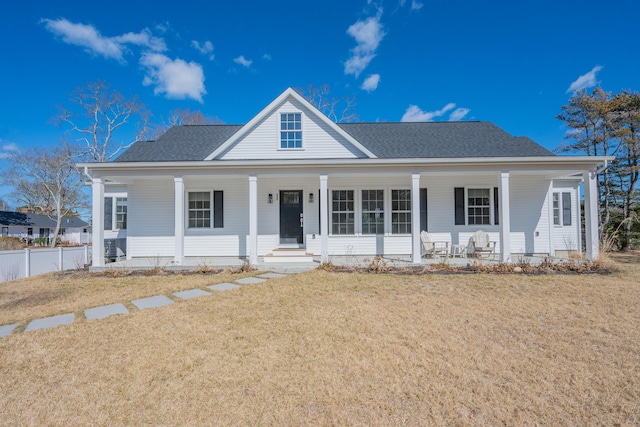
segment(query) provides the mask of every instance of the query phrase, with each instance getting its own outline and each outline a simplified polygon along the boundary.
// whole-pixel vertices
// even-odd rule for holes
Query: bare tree
[[[310,102],[333,121],[337,123],[356,122],[359,118],[355,110],[357,104],[355,96],[346,96],[342,98],[335,98],[330,95],[331,90],[329,84],[327,84],[317,87],[310,85],[305,89],[297,88],[296,90]]]
[[[154,127],[150,134],[152,139],[156,139],[166,132],[171,126],[190,125],[206,125],[221,124],[224,122],[217,117],[204,115],[200,110],[192,111],[189,108],[185,109],[178,109],[171,110],[169,113],[168,119],[162,123]]]
[[[65,124],[69,126],[72,133],[79,135],[79,139],[82,143],[81,153],[83,159],[98,162],[110,161],[136,141],[144,138],[147,132],[148,113],[145,107],[136,97],[126,98],[118,91],[113,89],[106,83],[102,81],[97,81],[88,84],[84,87],[78,87],[69,99],[70,107],[60,107],[55,121],[59,124]],[[127,139],[123,138],[117,139],[115,133],[119,130],[124,131],[127,126],[132,126],[136,137]],[[131,122],[137,119],[137,124]]]
[[[14,188],[12,196],[19,205],[25,205],[45,214],[56,221],[54,236],[51,242],[51,247],[55,247],[57,237],[61,227],[63,217],[73,214],[78,210],[88,207],[87,195],[83,191],[85,184],[80,173],[75,165],[77,148],[66,143],[62,143],[56,147],[38,148],[13,153],[8,160],[11,166],[5,172],[3,176],[3,183]]]

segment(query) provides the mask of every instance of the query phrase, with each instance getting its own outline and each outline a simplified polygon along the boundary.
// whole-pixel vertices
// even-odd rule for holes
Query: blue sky
[[[28,0],[0,2],[0,42],[3,60],[0,69],[0,157],[13,150],[57,144],[63,131],[50,123],[58,104],[64,105],[73,89],[101,78],[127,96],[137,95],[159,121],[175,108],[197,110],[231,124],[245,123],[287,87],[329,84],[335,97],[355,95],[360,121],[439,120],[488,120],[517,136],[528,136],[551,150],[562,143],[566,128],[555,117],[574,89],[590,88],[599,83],[607,90],[618,92],[624,89],[640,90],[640,28],[637,24],[640,8],[638,0],[595,1],[591,0],[539,0],[535,2],[450,0],[347,0],[252,2],[241,0],[176,3],[167,1],[111,0],[106,2]],[[133,135],[121,134],[123,143]]]

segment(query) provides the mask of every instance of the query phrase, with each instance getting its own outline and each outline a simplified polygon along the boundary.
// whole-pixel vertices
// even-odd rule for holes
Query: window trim
[[[389,234],[392,235],[399,236],[404,235],[404,236],[412,234],[412,222],[413,218],[412,211],[412,193],[411,188],[391,188],[389,192],[390,192],[390,227]],[[394,191],[407,191],[409,198],[408,203],[409,203],[408,209],[402,209],[394,210],[393,207],[394,198],[393,195]],[[394,232],[394,224],[393,217],[394,213],[409,213],[409,221],[407,222],[397,223],[405,225],[409,224],[409,232]],[[404,202],[407,202],[405,199]]]
[[[329,195],[330,197],[328,201],[329,211],[329,236],[353,236],[357,235],[356,220],[358,216],[357,213],[358,202],[357,198],[358,188],[331,188],[329,191]],[[353,216],[353,233],[334,233],[334,223],[333,216],[334,212],[341,213],[351,213]],[[353,204],[353,211],[334,211],[333,206],[334,200],[333,195],[337,190],[337,192],[344,191],[351,191],[353,194],[352,202]]]
[[[386,208],[386,200],[387,202],[386,192],[384,188],[360,188],[359,191],[360,198],[359,203],[360,211],[359,215],[360,221],[360,233],[365,236],[380,235],[384,235],[386,231],[386,218],[385,214]],[[374,233],[364,231],[364,217],[365,213],[369,214],[377,212],[374,210],[365,210],[363,205],[364,201],[363,192],[382,192],[382,200],[376,200],[376,202],[382,202],[381,217],[381,225],[379,221],[376,221],[376,228],[378,232]],[[382,230],[379,229],[381,226]]]
[[[185,207],[184,205],[185,213],[185,229],[193,231],[202,230],[207,230],[224,229],[224,190],[194,188],[192,189],[185,190]],[[205,227],[191,227],[189,215],[190,210],[189,205],[189,195],[192,193],[208,193],[210,205],[209,208],[209,226]],[[217,196],[221,202],[221,206],[217,207],[216,200]]]
[[[484,186],[482,184],[471,187],[454,187],[454,195],[453,199],[454,211],[454,226],[469,226],[473,227],[480,226],[488,227],[499,226],[499,188],[484,184]],[[489,191],[489,203],[488,207],[489,211],[489,224],[470,224],[468,212],[469,208],[468,202],[469,196],[468,194],[469,190],[485,190]]]
[[[572,217],[573,213],[573,205],[571,191],[553,191],[551,200],[552,204],[552,217],[551,219],[554,227],[569,227],[573,225],[573,221]]]
[[[302,111],[279,111],[280,117],[278,123],[278,130],[277,149],[283,151],[300,151],[304,150],[304,122],[303,115]],[[287,115],[289,114],[300,114],[300,130],[293,130],[293,132],[300,132],[300,147],[282,147],[282,133],[289,130],[282,131],[282,119],[283,115]]]

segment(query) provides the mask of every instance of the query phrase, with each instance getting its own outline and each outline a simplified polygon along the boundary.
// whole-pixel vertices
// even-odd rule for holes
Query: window
[[[211,207],[210,192],[189,192],[188,211],[188,216],[189,228],[209,228],[211,225]]]
[[[208,191],[204,192],[188,192],[188,228],[211,228],[212,219],[213,217],[213,228],[223,228],[223,191],[215,191],[211,192]],[[213,212],[211,204],[212,195],[213,193]]]
[[[354,190],[332,190],[332,234],[354,234]]]
[[[553,194],[553,221],[554,225],[558,225],[569,226],[572,224],[571,217],[571,193],[567,192],[560,193],[555,191]]]
[[[116,198],[116,229],[126,230],[127,226],[127,198]]]
[[[384,190],[362,190],[362,234],[384,234]]]
[[[468,189],[467,198],[468,204],[467,208],[468,216],[468,225],[474,225],[479,224],[486,225],[490,224],[490,189]]]
[[[2,236],[8,236],[8,227],[2,227]]]
[[[60,228],[59,233],[58,231],[58,235],[65,235],[66,233],[66,229],[64,228]]]
[[[33,236],[33,229],[34,228],[30,227],[28,228],[27,229],[27,235],[29,236]]]
[[[411,190],[392,190],[391,193],[392,197],[391,198],[392,208],[391,212],[392,232],[394,234],[411,234]]]
[[[285,149],[302,148],[301,113],[283,113],[281,116],[280,143],[280,148]]]
[[[493,188],[493,197],[491,197],[491,188],[474,188],[466,189],[462,187],[456,187],[454,190],[454,221],[455,225],[488,225],[492,224],[491,211],[493,202],[493,225],[499,225],[499,192],[497,187]]]

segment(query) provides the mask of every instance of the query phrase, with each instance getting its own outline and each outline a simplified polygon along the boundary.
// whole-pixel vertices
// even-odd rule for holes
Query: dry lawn
[[[620,270],[612,275],[499,275],[479,274],[414,276],[336,273],[313,271],[150,310],[137,311],[99,321],[78,320],[72,325],[49,330],[14,334],[0,339],[0,424],[19,425],[431,425],[640,425],[640,256],[635,254],[616,259]],[[94,306],[97,301],[90,289],[108,296],[109,303],[139,287],[158,290],[196,287],[211,283],[197,282],[197,276],[179,277],[170,276],[145,282],[140,277],[115,285],[112,278],[88,282],[70,298],[66,293],[34,303],[20,302],[22,308],[6,307],[4,285],[0,285],[0,304],[15,315],[31,317],[38,306],[48,312]],[[73,286],[63,281],[49,291]]]

